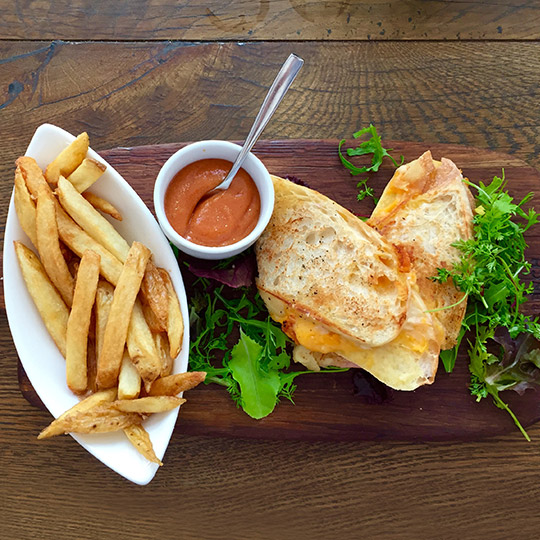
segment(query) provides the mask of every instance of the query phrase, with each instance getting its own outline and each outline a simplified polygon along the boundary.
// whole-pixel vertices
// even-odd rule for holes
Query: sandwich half
[[[459,261],[460,253],[452,244],[457,241],[469,239],[472,235],[474,201],[460,171],[452,161],[444,158],[440,161],[433,160],[431,153],[427,151],[417,159],[398,168],[387,186],[367,223],[378,231],[391,243],[408,254],[421,296],[428,310],[441,310],[433,312],[443,328],[445,333],[442,349],[448,349],[455,345],[466,309],[466,301],[462,292],[458,291],[451,281],[441,284],[429,279],[437,274],[437,268],[451,268],[454,262]]]
[[[297,345],[293,358],[313,369],[320,365],[351,365],[365,369],[390,387],[402,390],[412,390],[421,385],[433,382],[444,332],[436,319],[428,312],[411,275],[407,271],[410,266],[406,252],[395,247],[380,234],[333,201],[317,192],[277,177],[273,177],[276,197],[273,215],[267,228],[256,244],[258,271],[257,286],[272,318],[281,323],[284,330]]]

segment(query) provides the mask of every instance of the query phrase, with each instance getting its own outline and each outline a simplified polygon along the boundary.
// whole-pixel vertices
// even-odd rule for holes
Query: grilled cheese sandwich
[[[404,261],[399,251],[374,230],[322,194],[273,176],[276,195],[276,202],[271,222],[255,246],[259,273],[257,285],[273,319],[280,322],[284,330],[297,344],[293,357],[312,368],[318,365],[352,365],[364,368],[389,386],[397,389],[410,390],[432,382],[435,375],[443,332],[437,321],[428,313],[415,284],[414,275],[403,272]]]

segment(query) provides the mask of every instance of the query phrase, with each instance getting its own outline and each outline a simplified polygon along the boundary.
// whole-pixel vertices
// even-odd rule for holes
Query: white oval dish
[[[163,231],[170,241],[183,252],[195,257],[212,260],[228,258],[238,254],[250,247],[259,237],[267,226],[272,214],[274,206],[274,188],[269,172],[261,161],[253,153],[248,153],[242,167],[250,176],[258,189],[261,203],[259,217],[255,228],[246,236],[233,244],[217,247],[213,247],[197,244],[181,236],[171,225],[165,213],[164,204],[166,191],[173,178],[181,169],[194,162],[205,159],[224,159],[233,163],[242,149],[239,145],[227,141],[213,140],[194,142],[177,151],[168,159],[159,172],[154,187],[154,206],[158,221]]]
[[[13,242],[17,240],[32,248],[31,243],[20,227],[12,196],[6,224],[3,254],[3,271],[5,304],[10,328],[19,357],[34,388],[45,405],[55,418],[78,402],[77,397],[67,388],[65,374],[65,361],[47,331],[25,286],[14,251]],[[169,244],[152,214],[137,194],[118,172],[90,148],[87,155],[107,165],[107,169],[100,179],[92,186],[91,191],[107,199],[117,207],[124,219],[120,222],[110,220],[130,244],[134,239],[142,242],[152,250],[155,263],[169,272],[179,298],[184,322],[189,320],[184,286],[177,262]],[[122,432],[108,434],[73,435],[74,439],[99,460],[119,474],[137,484],[144,485],[151,482],[159,466],[150,462],[137,452]],[[43,169],[57,154],[71,143],[75,137],[62,129],[48,123],[37,128],[25,154],[34,158]],[[178,408],[168,412],[153,415],[143,423],[151,438],[156,455],[162,459],[173,431],[178,413]],[[189,325],[185,324],[182,350],[175,360],[173,373],[186,372],[188,363],[189,343]],[[38,436],[37,432],[28,436]]]

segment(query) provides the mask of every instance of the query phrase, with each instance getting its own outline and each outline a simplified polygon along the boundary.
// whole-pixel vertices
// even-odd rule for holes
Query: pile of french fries
[[[16,162],[14,200],[18,221],[40,256],[19,241],[14,246],[25,283],[47,329],[65,359],[67,385],[82,400],[51,423],[37,438],[42,439],[65,433],[98,433],[122,430],[137,450],[149,460],[161,465],[142,422],[149,414],[171,410],[186,401],[176,395],[194,387],[204,380],[206,374],[202,372],[172,374],[173,363],[181,349],[184,329],[180,305],[169,274],[153,264],[151,251],[139,242],[128,243],[102,214],[122,221],[121,213],[109,202],[86,190],[104,173],[105,165],[86,157],[89,145],[88,134],[82,133],[48,165],[44,173],[32,157],[20,157]]]

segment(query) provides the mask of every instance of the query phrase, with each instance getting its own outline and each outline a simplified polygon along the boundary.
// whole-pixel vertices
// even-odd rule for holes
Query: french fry
[[[102,405],[83,412],[75,412],[67,416],[61,420],[57,420],[55,431],[61,432],[57,434],[78,433],[84,434],[91,433],[105,433],[118,431],[135,424],[142,423],[143,417],[136,413],[126,413],[114,408],[110,405]],[[41,433],[38,437],[38,439],[48,438],[54,435]]]
[[[173,409],[185,403],[185,399],[172,396],[154,396],[135,399],[113,401],[111,407],[126,413],[136,413],[145,415],[168,411]]]
[[[88,343],[87,366],[87,387],[88,391],[94,393],[98,391],[97,383],[96,379],[97,373],[97,359],[96,346],[95,339],[89,339]]]
[[[116,208],[115,206],[105,199],[102,198],[93,193],[89,192],[85,192],[81,194],[95,209],[100,211],[112,217],[118,221],[122,221],[123,218],[121,214]]]
[[[68,176],[72,174],[82,162],[86,155],[89,145],[89,139],[87,133],[83,132],[49,164],[45,171],[45,177],[48,182],[54,185],[58,182],[60,175],[64,176]]]
[[[149,261],[141,287],[141,294],[154,314],[156,319],[153,325],[157,329],[154,331],[165,331],[167,327],[168,313],[169,303],[167,289],[160,273],[152,261]]]
[[[93,250],[101,256],[100,271],[102,276],[113,285],[117,284],[122,268],[122,263],[98,242],[97,242],[86,233],[69,217],[58,203],[56,206],[56,213],[59,235],[62,241],[74,252],[81,257],[85,250]]]
[[[161,361],[161,366],[160,377],[165,377],[171,374],[174,365],[174,361],[171,357],[169,351],[170,349],[168,341],[165,335],[161,333],[157,333],[159,334],[154,334],[154,339]]]
[[[133,242],[116,287],[103,339],[103,345],[98,358],[98,367],[97,380],[99,388],[106,388],[114,386],[117,382],[132,311],[140,286],[147,263],[151,255],[151,251],[139,242]]]
[[[37,247],[43,265],[49,277],[60,293],[67,305],[71,306],[73,301],[74,281],[60,248],[59,237],[56,218],[54,197],[48,186],[40,185],[38,188],[38,193],[36,211],[36,225]]]
[[[116,388],[113,388],[97,392],[76,404],[61,415],[39,434],[38,439],[48,438],[54,436],[59,435],[64,433],[63,422],[72,414],[85,412],[100,406],[104,404],[113,402],[117,396],[117,392]]]
[[[65,210],[84,231],[122,262],[126,260],[129,250],[129,245],[119,233],[115,229],[74,187],[71,183],[62,176],[58,178],[58,186],[56,192],[60,203]]]
[[[122,400],[129,399],[133,399],[138,397],[141,389],[141,378],[137,370],[130,359],[129,355],[126,350],[123,356],[122,363],[119,375],[118,392],[118,399]]]
[[[103,174],[106,169],[105,165],[91,158],[85,158],[81,163],[67,178],[74,186],[78,192],[83,192],[87,189]]]
[[[170,277],[167,271],[163,269],[159,269],[159,271],[165,284],[168,294],[168,317],[167,332],[170,348],[170,355],[173,359],[177,357],[181,350],[184,331],[183,319],[178,298]]]
[[[142,310],[146,321],[150,329],[154,334],[164,332],[165,330],[161,321],[160,322],[155,313],[146,301],[144,296],[141,291],[139,295],[141,302]]]
[[[144,317],[143,311],[140,302],[137,300],[134,305],[128,330],[127,342],[127,346],[130,357],[145,384],[145,387],[149,388],[153,381],[160,375],[161,369],[161,362],[159,354],[156,348],[152,333]]]
[[[114,294],[114,289],[107,281],[100,281],[97,290],[95,307],[96,319],[96,346],[98,355],[102,348],[103,338],[108,317]],[[129,357],[125,350],[119,375],[119,380],[118,393],[119,399],[131,399],[139,396],[141,385],[141,379],[139,374]]]
[[[175,396],[181,392],[192,389],[205,380],[206,374],[205,372],[185,372],[171,375],[157,379],[152,385],[148,393],[149,396]]]
[[[159,376],[161,367],[159,355],[154,343],[152,334],[145,321],[139,300],[137,300],[133,308],[126,341],[132,364],[136,367],[138,373],[143,376],[148,385]],[[100,281],[97,290],[95,307],[96,319],[96,346],[98,357],[102,347],[103,337],[115,289],[107,281]],[[140,379],[139,381],[139,392],[140,390]]]
[[[96,331],[95,329],[96,345],[96,351],[98,358],[102,348],[103,339],[113,297],[114,289],[112,285],[106,281],[100,279],[96,292],[95,311]]]
[[[144,456],[148,460],[162,466],[163,464],[157,457],[154,451],[149,435],[145,429],[140,425],[135,424],[124,429],[124,432],[130,441],[140,454]]]
[[[64,357],[66,354],[66,335],[69,312],[62,298],[50,280],[37,256],[28,248],[19,242],[15,241],[14,246],[23,277],[30,295],[49,333]]]
[[[38,190],[39,186],[49,187],[41,169],[33,157],[23,156],[16,159],[16,164],[20,169],[28,189],[33,199],[36,200],[38,195]]]
[[[19,166],[17,166],[15,173],[14,202],[15,208],[21,227],[34,246],[37,246],[36,223],[36,211],[35,204],[31,197],[23,177],[22,172]]]
[[[99,255],[92,251],[86,251],[81,258],[76,282],[72,308],[68,320],[66,342],[66,379],[68,387],[75,393],[83,393],[87,388],[87,354],[88,334],[92,310],[96,294],[97,285],[99,277],[100,259]]]

